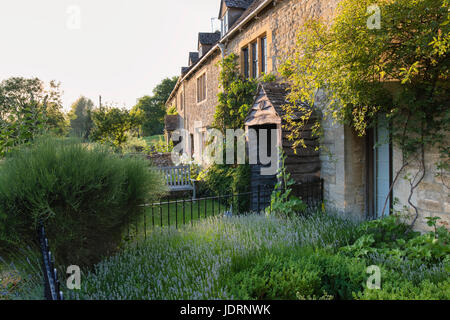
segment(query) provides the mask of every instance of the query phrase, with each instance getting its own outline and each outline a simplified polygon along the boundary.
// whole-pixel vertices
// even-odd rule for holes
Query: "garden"
[[[358,221],[326,210],[321,206],[315,208],[297,207],[299,200],[274,191],[271,204],[274,210],[248,214],[244,211],[232,215],[216,214],[209,209],[203,216],[204,208],[218,208],[221,204],[210,202],[199,210],[200,214],[182,226],[168,226],[165,219],[162,226],[146,226],[145,237],[141,225],[134,237],[126,237],[131,220],[142,221],[142,209],[138,205],[155,201],[166,195],[164,183],[155,171],[149,169],[150,163],[141,157],[118,154],[106,146],[73,138],[59,138],[44,135],[27,144],[15,147],[0,164],[1,260],[1,299],[43,299],[43,283],[42,256],[36,241],[36,225],[44,223],[60,275],[65,275],[68,265],[79,265],[83,271],[80,290],[69,290],[63,280],[61,289],[66,299],[83,300],[179,300],[229,299],[260,300],[360,300],[419,299],[446,300],[450,298],[450,233],[438,218],[429,218],[429,224],[433,231],[426,234],[413,232],[398,213],[376,221]],[[237,183],[246,173],[225,174],[221,169],[212,170],[207,181],[227,177],[220,185]],[[369,267],[375,266],[380,271],[380,288],[371,287]],[[290,180],[289,174],[285,173],[284,180]]]
[[[413,232],[398,213],[376,221],[359,221],[319,208],[302,210],[297,214],[286,214],[282,208],[292,208],[284,197],[273,196],[272,205],[284,198],[284,206],[278,205],[279,210],[272,212],[212,216],[208,214],[178,228],[166,226],[148,228],[145,238],[142,231],[132,238],[125,237],[130,218],[140,216],[139,204],[158,199],[165,192],[163,183],[143,158],[119,155],[104,146],[73,139],[43,136],[10,152],[0,166],[1,257],[1,299],[43,299],[43,274],[40,251],[34,240],[38,222],[44,222],[60,274],[64,275],[67,267],[74,264],[82,267],[81,289],[70,291],[62,280],[62,289],[66,299],[83,300],[179,300],[229,299],[260,300],[360,300],[419,299],[446,300],[450,298],[450,233],[437,217],[428,219],[432,232],[425,234]],[[369,267],[375,266],[380,272],[380,288],[371,287]]]
[[[155,88],[152,96],[143,96],[131,110],[105,105],[94,108],[93,102],[83,97],[76,101],[68,114],[63,114],[59,86],[52,82],[47,92],[39,79],[11,78],[0,83],[0,300],[44,300],[44,281],[47,277],[37,230],[44,226],[65,300],[450,300],[450,232],[438,215],[426,219],[431,232],[416,233],[406,214],[394,210],[378,221],[359,220],[330,209],[324,199],[312,206],[293,194],[294,183],[284,165],[279,172],[277,186],[271,191],[268,207],[250,211],[250,200],[219,196],[245,194],[250,190],[251,171],[248,165],[215,165],[201,169],[189,162],[194,178],[200,181],[198,194],[204,201],[195,201],[185,196],[162,207],[163,200],[169,198],[167,184],[149,159],[150,154],[170,152],[174,146],[166,143],[162,135],[165,115],[177,115],[176,107],[166,108],[165,103],[178,78],[166,79]],[[406,168],[408,158],[419,155],[424,163],[426,144],[440,145],[439,169],[447,171],[449,150],[443,132],[448,132],[448,63],[445,56],[449,46],[448,33],[434,36],[424,22],[418,30],[418,39],[406,38],[409,47],[372,45],[377,38],[364,35],[366,28],[355,28],[353,11],[366,18],[357,1],[348,0],[343,15],[330,30],[318,21],[309,21],[298,35],[298,49],[306,54],[295,54],[282,65],[281,75],[293,85],[287,117],[299,108],[296,101],[306,101],[315,106],[317,89],[325,87],[327,93],[334,98],[328,111],[334,120],[350,125],[362,135],[374,125],[375,114],[383,110],[395,124],[392,138],[401,148]],[[237,69],[238,56],[232,54],[221,60],[220,93],[212,126],[223,133],[228,129],[242,129],[259,82],[276,81],[275,75],[263,75],[260,80],[244,78]],[[386,39],[396,39],[398,30],[395,22],[420,11],[409,10],[412,1],[401,1],[404,11],[378,0],[393,18],[388,28],[382,30]],[[403,85],[401,94],[389,101],[381,81],[388,75]],[[300,122],[288,122],[294,147],[304,144],[298,136],[311,114],[305,113]],[[66,276],[69,266],[78,266],[81,270],[80,288],[71,288]],[[403,57],[379,66],[372,63],[386,57]],[[410,201],[422,179],[411,180]],[[368,39],[367,48],[352,39],[358,30],[357,38]],[[446,29],[450,24],[446,17],[438,28]],[[436,13],[448,12],[435,4]],[[418,216],[418,208],[411,204],[412,211]]]

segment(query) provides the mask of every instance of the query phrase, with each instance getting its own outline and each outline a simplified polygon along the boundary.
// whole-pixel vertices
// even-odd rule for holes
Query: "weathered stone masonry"
[[[195,63],[183,70],[182,77],[166,105],[176,105],[180,116],[180,128],[184,128],[194,135],[195,121],[201,121],[204,129],[208,128],[213,120],[219,87],[219,69],[218,64],[223,55],[234,53],[241,57],[241,69],[244,64],[240,49],[264,35],[267,37],[267,73],[278,75],[277,71],[285,56],[294,49],[297,32],[304,22],[311,18],[320,18],[329,22],[336,12],[339,0],[281,0],[275,1],[249,0],[249,8],[233,9],[233,15],[241,11],[241,17],[230,26],[228,33],[219,40],[219,45],[215,45],[207,52],[203,52]],[[325,199],[328,207],[352,216],[365,217],[368,210],[368,167],[367,150],[372,147],[368,145],[366,139],[358,137],[351,129],[342,125],[324,121],[324,138],[322,143],[327,151],[320,154],[321,166],[321,176],[325,181]],[[417,229],[426,230],[425,218],[429,216],[439,216],[450,223],[450,199],[448,187],[450,183],[448,175],[444,175],[445,185],[441,177],[435,176],[438,172],[434,164],[437,159],[437,152],[428,149],[426,159],[427,175],[412,199],[420,209],[421,214],[417,224]],[[398,198],[399,202],[395,208],[400,210],[406,204],[409,194],[409,184],[400,178],[393,191],[393,198]],[[205,101],[197,104],[197,78],[206,72],[207,81],[207,96]],[[391,171],[394,176],[401,165],[401,153],[393,146]],[[228,5],[233,7],[233,0],[223,0],[222,9]],[[411,172],[415,173],[415,168],[410,168]],[[250,21],[242,24],[246,19]]]

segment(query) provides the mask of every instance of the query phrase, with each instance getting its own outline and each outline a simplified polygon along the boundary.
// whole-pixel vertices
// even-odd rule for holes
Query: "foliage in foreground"
[[[0,256],[0,300],[44,300],[44,292],[43,281],[44,277],[42,269],[42,257],[39,248],[32,244],[29,246],[25,246],[11,253],[8,257],[10,262],[8,262]]]
[[[300,199],[292,194],[292,186],[296,183],[294,179],[291,178],[291,174],[287,170],[285,163],[287,156],[281,151],[281,160],[282,164],[277,177],[278,181],[271,196],[271,200],[270,207],[265,210],[277,215],[281,215],[287,217],[301,213],[305,212],[307,209],[307,205]]]
[[[76,139],[58,139],[49,137],[39,139],[32,145],[19,148],[13,151],[0,167],[0,240],[2,251],[19,247],[23,244],[35,241],[37,222],[44,221],[55,255],[61,264],[89,265],[98,262],[104,255],[115,250],[122,238],[122,232],[134,215],[138,214],[137,206],[150,200],[165,189],[159,176],[148,168],[148,163],[141,159],[130,157],[122,158],[103,146],[84,144]]]
[[[179,230],[163,229],[155,231],[147,240],[129,246],[121,253],[104,261],[96,266],[95,272],[88,274],[82,283],[82,290],[76,293],[76,299],[170,299],[299,299],[303,300],[318,299],[324,300],[337,299],[450,299],[450,268],[448,259],[435,257],[434,262],[426,263],[421,257],[411,258],[407,257],[395,258],[377,251],[364,258],[339,248],[352,246],[360,236],[359,232],[367,227],[373,230],[374,224],[370,222],[360,225],[355,221],[343,219],[334,215],[318,214],[310,216],[287,219],[254,215],[228,218],[216,217]],[[366,272],[367,266],[378,265],[382,272],[382,290],[369,290],[366,283],[369,276]],[[389,221],[375,231],[393,229],[393,222]],[[421,236],[413,235],[411,241]]]
[[[349,220],[318,215],[313,217],[288,220],[253,215],[229,218],[215,217],[177,231],[173,229],[162,229],[151,234],[147,241],[130,246],[117,256],[108,259],[96,266],[95,272],[88,275],[82,283],[82,290],[76,298],[83,299],[227,299],[235,298],[229,289],[227,281],[236,271],[251,267],[257,259],[263,258],[267,253],[282,250],[286,252],[307,246],[322,247],[328,246],[337,247],[350,243],[355,223]]]

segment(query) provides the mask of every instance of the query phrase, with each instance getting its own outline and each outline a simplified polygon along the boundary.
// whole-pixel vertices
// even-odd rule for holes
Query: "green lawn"
[[[147,142],[147,143],[150,147],[150,145],[154,145],[160,141],[164,141],[164,135],[153,135],[155,136],[150,136],[142,138]]]
[[[177,204],[171,202],[169,205],[164,199],[161,206],[158,202],[145,208],[144,213],[139,219],[138,223],[133,223],[130,229],[130,233],[135,236],[137,231],[138,235],[142,235],[146,229],[150,233],[154,227],[168,226],[175,227],[179,227],[210,217],[222,215],[229,210],[228,206],[215,200],[209,199],[205,200],[196,201],[187,200],[183,203],[181,199]]]
[[[152,207],[147,208],[146,212],[147,224],[149,227],[153,227],[153,220],[156,226],[157,225],[161,226],[161,220],[162,222],[162,226],[179,226],[184,224],[188,224],[194,221],[213,216],[223,214],[227,209],[225,206],[214,200],[201,200],[192,202],[185,201],[184,203],[181,201],[177,203],[158,205],[154,206],[152,212]]]

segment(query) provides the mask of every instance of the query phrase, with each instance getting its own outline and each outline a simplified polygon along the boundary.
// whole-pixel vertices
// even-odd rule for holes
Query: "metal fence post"
[[[183,225],[187,224],[186,223],[185,210],[185,200],[183,197]]]
[[[42,223],[39,223],[38,230],[38,238],[41,250],[43,270],[44,276],[44,296],[46,300],[63,300],[63,294],[60,290],[60,283],[58,279],[57,271],[55,267],[55,261],[49,249],[48,240],[46,236],[45,229]]]
[[[320,183],[321,187],[321,202],[324,202],[325,199],[324,194],[324,179],[321,179]]]
[[[160,200],[159,212],[160,210],[160,226],[163,227],[163,219],[162,204],[162,197]]]
[[[193,226],[193,209],[194,199],[191,199],[190,213],[191,217],[191,226]]]
[[[258,185],[257,202],[258,214],[259,214],[261,210],[260,209],[260,204],[261,188],[260,190],[261,186],[259,185]]]
[[[167,198],[167,207],[168,221],[168,225],[170,228],[170,200],[171,199]]]
[[[143,210],[144,224],[144,238],[146,241],[147,237],[147,228],[146,213],[146,209],[144,206]]]

